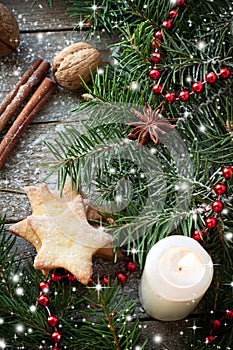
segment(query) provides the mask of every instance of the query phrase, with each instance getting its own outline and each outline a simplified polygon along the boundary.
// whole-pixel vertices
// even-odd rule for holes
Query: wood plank
[[[52,64],[54,58],[57,53],[66,47],[76,42],[86,41],[95,47],[100,51],[102,63],[103,67],[107,62],[111,62],[111,52],[109,45],[117,41],[117,37],[111,39],[105,34],[101,35],[101,42],[97,34],[91,39],[87,40],[84,33],[78,33],[71,31],[57,33],[53,32],[45,33],[37,33],[23,34],[21,37],[21,43],[16,53],[6,57],[2,57],[0,63],[0,99],[15,85],[19,78],[29,66],[32,61],[38,56]],[[79,92],[70,92],[70,96],[77,95]],[[52,78],[52,73],[49,74]],[[69,91],[65,89],[66,93]]]
[[[47,162],[51,163],[54,159],[51,153],[45,145],[44,140],[54,143],[57,131],[64,129],[64,125],[72,125],[78,128],[79,121],[69,123],[48,123],[30,125],[21,138],[8,160],[8,161],[0,174],[0,188],[10,190],[10,189],[21,191],[24,186],[41,184],[48,173],[48,167],[41,165]],[[14,193],[10,195],[10,192],[0,192],[1,199],[0,204],[0,212],[6,208],[12,208],[12,210],[7,213],[7,219],[10,220],[15,221],[22,218],[22,207],[25,207],[25,198]],[[57,177],[53,176],[47,180],[51,187],[56,188],[57,181]]]
[[[67,12],[67,7],[71,5],[68,2],[57,0],[54,1],[54,6],[50,7],[47,0],[37,0],[33,7],[34,0],[22,0],[18,1],[12,0],[2,0],[1,2],[12,11],[19,25],[20,31],[38,31],[42,29],[48,31],[66,29],[72,29],[76,24],[76,20],[72,19]]]

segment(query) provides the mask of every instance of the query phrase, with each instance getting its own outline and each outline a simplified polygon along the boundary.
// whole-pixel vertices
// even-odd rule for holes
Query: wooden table
[[[30,205],[21,187],[28,185],[40,185],[49,170],[41,166],[44,161],[48,162],[53,159],[51,153],[44,144],[45,140],[53,142],[57,131],[65,125],[71,124],[78,126],[81,119],[71,111],[79,105],[81,91],[70,91],[59,88],[57,92],[53,95],[24,133],[0,174],[0,212],[6,214],[7,224],[19,221],[30,214]],[[17,52],[9,56],[0,58],[0,100],[14,86],[18,79],[38,55],[51,63],[56,53],[70,44],[80,41],[87,41],[100,50],[103,63],[111,62],[111,49],[107,46],[117,39],[111,38],[102,32],[101,37],[95,34],[92,38],[86,39],[87,32],[76,31],[72,30],[76,23],[69,16],[66,11],[67,6],[61,1],[54,1],[54,7],[49,7],[46,0],[37,0],[36,5],[32,7],[33,1],[21,0],[2,0],[1,2],[12,11],[19,24],[21,35],[21,42]],[[137,302],[136,313],[141,316],[142,339],[149,338],[148,349],[163,349],[182,350],[185,341],[180,332],[185,332],[188,327],[192,327],[195,318],[195,314],[189,317],[186,321],[174,322],[159,322],[149,317],[142,310],[138,298],[138,283],[140,276],[140,272],[138,268],[129,278],[123,288],[123,293],[130,293],[131,298]],[[124,268],[126,257],[121,263],[115,264],[98,259],[94,259],[94,275],[112,275]],[[35,253],[31,245],[18,237],[17,242],[20,259],[24,259]],[[52,177],[47,180],[51,189],[56,187],[56,177]],[[162,336],[162,344],[154,342],[154,337],[158,334]]]

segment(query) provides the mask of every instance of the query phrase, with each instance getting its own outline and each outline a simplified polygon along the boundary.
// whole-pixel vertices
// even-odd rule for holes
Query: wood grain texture
[[[54,7],[49,6],[48,1],[44,0],[37,0],[34,5],[34,0],[2,0],[1,3],[2,3],[11,10],[17,21],[18,22],[20,31],[31,31],[29,32],[42,30],[45,31],[68,30],[72,30],[76,23],[68,14],[66,10],[68,6],[70,6],[68,2],[57,0],[54,1]]]

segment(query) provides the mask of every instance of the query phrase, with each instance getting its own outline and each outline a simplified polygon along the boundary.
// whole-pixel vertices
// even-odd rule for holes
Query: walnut
[[[20,34],[18,24],[12,13],[2,4],[0,4],[0,56],[6,56],[10,54],[14,51],[16,50],[20,43]]]
[[[78,89],[81,85],[83,80],[86,82],[90,81],[91,77],[91,70],[94,74],[101,61],[99,51],[91,45],[87,43],[83,42],[79,42],[69,46],[65,48],[56,55],[53,61],[52,68],[55,79],[59,85],[70,90]]]

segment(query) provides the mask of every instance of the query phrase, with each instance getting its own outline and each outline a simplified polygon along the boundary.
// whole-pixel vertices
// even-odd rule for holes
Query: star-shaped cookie
[[[34,265],[36,269],[42,269],[44,274],[57,267],[62,267],[74,274],[81,283],[87,284],[92,273],[92,256],[98,252],[103,247],[110,247],[112,242],[112,236],[104,232],[102,228],[96,228],[90,225],[87,220],[86,213],[87,205],[85,205],[81,195],[77,195],[76,191],[71,189],[70,184],[66,184],[62,198],[57,191],[53,193],[49,191],[48,186],[44,184],[39,187],[30,186],[25,189],[30,201],[32,208],[32,215],[10,227],[11,232],[27,240],[35,246],[38,254],[35,260]]]
[[[83,284],[87,284],[92,274],[92,257],[97,250],[101,247],[111,246],[112,240],[112,236],[107,233],[106,234],[102,228],[96,228],[90,225],[87,220],[81,195],[77,195],[73,201],[69,202],[67,208],[62,214],[52,217],[47,215],[41,216],[33,215],[28,219],[32,228],[38,235],[42,243],[42,245],[34,262],[34,267],[37,269],[52,269],[62,267],[69,271]]]

